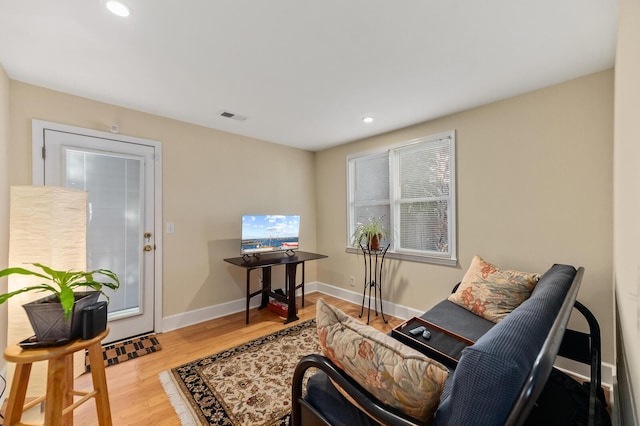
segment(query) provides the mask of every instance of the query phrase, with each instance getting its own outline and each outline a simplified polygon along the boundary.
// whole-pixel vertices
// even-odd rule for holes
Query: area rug
[[[183,365],[160,373],[160,379],[183,425],[232,425],[237,426],[289,425],[291,406],[291,388],[293,372],[298,361],[305,355],[320,352],[315,320],[309,320],[300,324],[262,337],[236,347]]]
[[[159,351],[162,347],[155,334],[139,337],[103,346],[103,358],[105,367],[118,364],[131,359],[137,358],[141,356]],[[87,351],[85,358],[85,371],[90,372],[91,367]]]

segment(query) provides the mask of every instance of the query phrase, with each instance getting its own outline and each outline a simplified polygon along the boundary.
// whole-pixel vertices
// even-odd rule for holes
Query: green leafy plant
[[[353,245],[360,245],[364,242],[366,246],[372,249],[377,249],[377,243],[385,238],[387,234],[382,217],[373,217],[368,219],[366,223],[358,223],[352,237]]]
[[[102,289],[104,286],[113,290],[119,288],[120,284],[119,280],[115,273],[106,269],[98,269],[90,272],[78,271],[63,271],[55,270],[39,263],[33,263],[32,265],[42,270],[42,272],[37,272],[27,269],[18,267],[5,269],[0,271],[0,277],[16,274],[39,277],[47,281],[37,285],[22,288],[18,290],[0,295],[0,305],[12,297],[22,293],[33,291],[36,292],[49,292],[56,295],[62,306],[65,317],[65,321],[67,321],[73,309],[75,302],[74,288],[87,287],[99,292],[109,299]],[[93,276],[100,274],[112,280],[100,282],[95,280]]]

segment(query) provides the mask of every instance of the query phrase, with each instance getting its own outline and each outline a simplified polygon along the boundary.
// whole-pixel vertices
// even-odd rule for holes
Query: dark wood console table
[[[296,314],[295,292],[298,288],[302,288],[302,307],[304,303],[305,261],[327,258],[329,256],[313,253],[300,251],[296,251],[293,255],[282,253],[277,253],[263,254],[259,256],[247,256],[223,259],[227,262],[246,269],[246,324],[249,324],[249,309],[250,299],[258,295],[262,295],[260,309],[267,307],[270,297],[287,304],[287,316],[285,324],[299,319]],[[271,291],[271,266],[285,265],[286,270],[285,281],[285,286],[286,296]],[[252,293],[250,291],[250,272],[255,269],[262,269],[262,288]],[[296,273],[298,264],[302,264],[302,278],[301,283],[296,285]]]

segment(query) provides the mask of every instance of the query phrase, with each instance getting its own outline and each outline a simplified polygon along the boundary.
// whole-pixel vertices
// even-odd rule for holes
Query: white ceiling
[[[0,0],[0,62],[11,79],[195,124],[314,151],[432,119],[609,68],[614,64],[617,12],[616,0],[257,0],[124,0],[134,10],[130,18],[119,18],[106,11],[100,0]],[[218,116],[222,110],[248,117],[244,122]],[[362,123],[363,116],[374,116],[372,124]]]

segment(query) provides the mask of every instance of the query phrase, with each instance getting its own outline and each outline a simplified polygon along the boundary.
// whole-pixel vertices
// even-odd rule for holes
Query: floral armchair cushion
[[[381,402],[397,409],[412,417],[424,422],[431,422],[439,401],[448,373],[446,367],[391,337],[369,326],[365,325],[336,308],[319,299],[317,303],[316,314],[320,343],[323,353],[338,367],[344,371]]]
[[[496,266],[483,260],[480,256],[475,256],[470,265],[455,293],[451,294],[448,299],[481,317],[493,322],[497,323],[529,297],[540,278],[539,274],[500,269]]]

